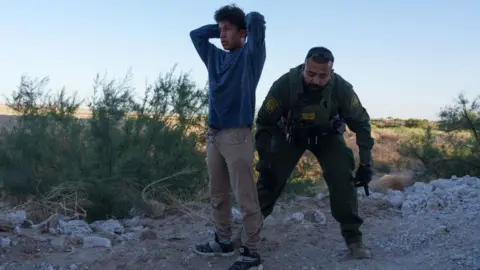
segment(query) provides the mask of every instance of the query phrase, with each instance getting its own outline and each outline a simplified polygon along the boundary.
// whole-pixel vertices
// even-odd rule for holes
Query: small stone
[[[465,258],[465,256],[461,254],[455,254],[451,256],[450,255],[450,259],[454,261],[456,261],[461,260]]]
[[[96,232],[96,236],[103,238],[109,239],[112,243],[119,242],[118,240],[120,240],[118,235],[114,233],[110,232],[101,231],[97,233]]]
[[[135,239],[137,238],[137,234],[134,232],[129,232],[121,235],[122,240],[126,241],[130,241]]]
[[[299,221],[304,219],[304,214],[300,212],[296,212],[292,214],[292,218],[295,220]]]
[[[404,196],[402,192],[398,190],[388,190],[387,195],[387,199],[390,204],[395,208],[401,208],[402,205],[404,201]]]
[[[8,248],[10,246],[11,242],[11,240],[7,237],[1,237],[0,240],[0,247],[4,248]]]
[[[322,211],[318,210],[307,210],[304,215],[304,219],[309,221],[313,223],[322,224],[326,224],[327,219],[325,215]]]
[[[20,235],[21,234],[21,230],[19,226],[15,226],[14,230],[13,228],[13,233],[16,235]]]
[[[0,219],[0,232],[10,232],[14,229],[14,225],[9,221]]]
[[[73,236],[68,236],[66,237],[71,244],[75,246],[82,245],[83,243],[83,237],[81,236],[75,235]]]
[[[243,217],[242,219],[242,215],[239,209],[235,208],[232,208],[231,213],[232,211],[232,216],[233,222],[238,223],[242,223]]]
[[[447,226],[443,225],[440,226],[436,228],[437,229],[432,230],[430,234],[442,234],[450,232],[450,230]]]
[[[32,227],[34,223],[30,220],[27,219],[23,221],[21,225],[22,228],[30,228]]]
[[[294,198],[298,201],[308,201],[310,198],[311,197],[303,196],[297,196]]]
[[[10,222],[14,225],[21,225],[26,219],[27,218],[27,214],[25,210],[16,210],[18,211],[9,212],[5,215],[4,213],[4,219]]]
[[[85,236],[83,239],[83,246],[84,248],[103,247],[108,248],[112,247],[111,241],[109,239],[101,237],[91,236]]]
[[[131,219],[128,219],[124,221],[124,225],[128,227],[133,227],[138,226],[138,225],[140,222],[140,217],[138,216],[135,217]]]
[[[89,235],[94,231],[90,228],[89,224],[82,220],[72,220],[67,222],[60,220],[59,221],[59,227],[65,234],[82,236]]]
[[[120,234],[124,233],[124,228],[120,223],[118,220],[111,219],[103,222],[101,222],[101,221],[93,223],[96,224],[93,226],[95,231],[106,232],[111,233]]]
[[[147,229],[143,226],[134,226],[136,227],[131,227],[130,230],[131,231],[133,232],[146,230]]]
[[[154,231],[150,230],[144,230],[146,231],[141,231],[140,236],[140,240],[154,240],[158,239],[158,237],[156,233]]]
[[[52,247],[56,250],[60,251],[64,251],[68,249],[70,246],[69,240],[68,239],[66,235],[62,235],[57,238],[53,239],[50,243]]]
[[[320,201],[321,200],[326,197],[325,196],[323,193],[319,193],[316,195],[316,199]]]

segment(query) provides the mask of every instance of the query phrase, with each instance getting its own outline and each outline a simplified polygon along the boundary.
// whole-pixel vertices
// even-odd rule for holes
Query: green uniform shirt
[[[295,76],[292,78],[289,71],[283,75],[273,83],[258,113],[256,121],[256,147],[259,154],[267,152],[270,146],[270,140],[273,134],[282,131],[278,124],[282,117],[286,118],[289,110],[293,110],[291,91],[295,94],[299,94],[309,103],[321,102],[321,94],[312,92],[308,93],[303,90],[302,64],[293,69]],[[371,132],[370,117],[360,101],[351,84],[334,72],[329,82],[322,91],[329,92],[330,112],[328,118],[338,113],[345,121],[347,125],[356,135],[356,142],[359,148],[360,160],[361,164],[371,164],[371,150],[374,144],[374,140],[371,136]],[[309,117],[307,112],[301,117],[305,116]]]

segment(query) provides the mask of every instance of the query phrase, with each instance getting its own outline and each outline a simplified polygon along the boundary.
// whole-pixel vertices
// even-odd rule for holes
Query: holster
[[[335,134],[344,134],[346,131],[346,124],[338,117],[333,117],[327,126],[305,126],[298,122],[292,121],[288,126],[286,134],[286,139],[291,143],[298,145],[314,145],[318,144],[323,136]]]

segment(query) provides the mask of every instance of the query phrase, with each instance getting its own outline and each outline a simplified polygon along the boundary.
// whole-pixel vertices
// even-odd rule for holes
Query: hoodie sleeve
[[[265,24],[265,20],[263,15],[257,12],[249,12],[245,18],[247,30],[247,40],[246,45],[247,53],[249,57],[251,65],[251,68],[255,74],[259,77],[262,72],[264,63],[266,59],[265,32],[266,27]]]
[[[207,67],[211,59],[216,58],[220,55],[223,51],[218,48],[208,40],[211,38],[220,38],[220,32],[217,24],[209,24],[195,29],[190,32],[190,37],[195,48],[197,52],[201,59]]]
[[[266,23],[263,15],[258,12],[249,12],[246,16],[247,37],[248,41],[246,44],[247,49],[249,53],[254,54],[258,56],[265,56],[265,43]]]

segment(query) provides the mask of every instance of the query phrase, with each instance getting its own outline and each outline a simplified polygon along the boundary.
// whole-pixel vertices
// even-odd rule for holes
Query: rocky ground
[[[355,260],[350,258],[340,235],[338,224],[330,215],[328,195],[321,194],[313,198],[298,197],[294,201],[279,203],[272,216],[265,221],[264,236],[260,250],[264,260],[264,269],[480,269],[480,179],[471,177],[454,178],[434,181],[429,184],[417,183],[403,191],[389,191],[385,193],[373,193],[367,198],[359,188],[361,216],[365,218],[365,224],[362,228],[365,235],[365,242],[372,250],[373,258],[368,260]],[[100,221],[90,224],[76,220],[67,221],[57,214],[41,224],[31,224],[22,210],[6,213],[0,219],[0,269],[169,269],[226,269],[235,258],[203,258],[193,253],[191,244],[209,240],[212,236],[208,205],[188,205],[185,211],[173,213],[162,219],[135,217],[131,219]],[[231,209],[238,227],[239,214],[237,209]]]

